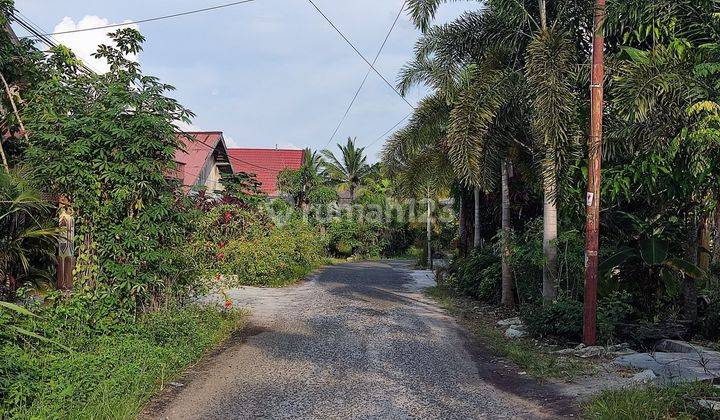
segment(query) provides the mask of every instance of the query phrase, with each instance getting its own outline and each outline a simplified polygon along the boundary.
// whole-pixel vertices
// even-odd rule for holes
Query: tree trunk
[[[555,198],[557,177],[553,173],[545,175],[543,183],[544,192],[543,223],[543,251],[545,259],[545,263],[543,267],[543,290],[542,292],[543,300],[547,302],[556,298],[557,294],[556,288],[557,274],[557,202]]]
[[[698,249],[697,251],[698,267],[705,272],[708,272],[710,264],[710,214],[704,214],[700,221],[698,235]]]
[[[697,280],[684,274],[683,279],[683,288],[684,318],[695,326],[698,318],[697,297]],[[686,254],[687,261],[694,264],[698,264],[698,255],[699,251],[698,244],[699,228],[695,214],[691,215],[690,232],[687,244],[688,246]]]
[[[459,214],[458,218],[459,226],[459,236],[458,247],[459,255],[465,257],[467,249],[465,240],[467,236],[467,226],[465,218],[465,201],[464,194],[461,188],[459,195]]]
[[[430,190],[428,187],[427,198],[427,219],[426,224],[427,246],[427,252],[428,268],[431,269],[433,268],[431,238],[432,240],[431,217],[431,209],[430,194]]]
[[[714,231],[712,248],[713,262],[720,262],[720,192],[719,197],[716,207],[714,217]]]
[[[506,159],[501,162],[501,194],[502,216],[502,256],[501,260],[502,272],[502,285],[501,304],[509,308],[513,308],[515,303],[513,293],[513,281],[510,266],[510,213],[509,192],[508,165]]]
[[[480,206],[481,196],[480,192],[480,188],[474,188],[474,226],[473,247],[478,248],[481,244]]]
[[[539,7],[540,21],[541,29],[543,30],[547,30],[548,25],[547,24],[547,18],[546,1],[544,0],[539,0]]]

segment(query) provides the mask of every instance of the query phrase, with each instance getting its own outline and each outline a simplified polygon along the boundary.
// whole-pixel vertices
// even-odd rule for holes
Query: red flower
[[[233,305],[233,303],[231,299],[226,299],[225,303],[224,304],[225,309],[229,310],[232,309]]]
[[[225,214],[225,222],[228,223],[232,218],[232,214],[228,211],[226,211]]]
[[[215,279],[216,281],[220,281],[221,279],[221,275],[219,272],[217,275],[216,273]]]
[[[218,243],[217,247],[221,249],[225,247],[226,245],[227,244],[223,242],[219,242],[221,243]]]
[[[224,260],[225,257],[223,253],[219,253],[217,254],[216,255],[216,259],[220,261]]]

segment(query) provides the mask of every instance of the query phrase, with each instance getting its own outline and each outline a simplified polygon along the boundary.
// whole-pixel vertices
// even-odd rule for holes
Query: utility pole
[[[605,0],[595,0],[591,79],[591,114],[590,133],[588,147],[588,186],[586,200],[587,219],[586,232],[585,277],[583,339],[584,345],[594,345],[596,341],[597,295],[599,253],[599,223],[601,172],[602,133],[603,125],[604,43],[603,27],[605,16]]]

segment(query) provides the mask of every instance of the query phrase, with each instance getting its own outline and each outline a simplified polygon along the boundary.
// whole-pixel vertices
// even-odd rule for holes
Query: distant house
[[[177,138],[182,142],[183,150],[177,150],[175,154],[176,169],[168,175],[181,181],[187,191],[195,187],[207,187],[208,191],[222,190],[223,186],[220,182],[223,175],[230,175],[234,173],[222,132],[214,131],[212,132],[190,132],[176,133]]]
[[[261,184],[261,190],[272,198],[280,196],[277,186],[277,179],[278,175],[282,170],[287,168],[294,169],[299,169],[303,162],[304,154],[304,150],[280,149],[233,148],[229,148],[229,154],[235,172],[243,172],[256,174],[258,180]]]

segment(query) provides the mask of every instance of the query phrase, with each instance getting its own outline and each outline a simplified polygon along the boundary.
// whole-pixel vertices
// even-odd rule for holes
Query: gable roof
[[[210,157],[214,155],[216,161],[228,163],[226,171],[232,173],[232,164],[229,162],[227,150],[222,132],[216,131],[209,131],[207,132],[188,132],[176,133],[177,139],[182,142],[182,149],[176,150],[174,158],[178,165],[177,170],[177,178],[181,179],[184,186],[191,186],[195,185],[202,171]]]
[[[243,172],[256,174],[258,180],[261,184],[260,189],[270,196],[277,196],[277,176],[284,168],[299,169],[303,163],[304,150],[282,149],[235,148],[230,148],[228,151],[235,172]]]

